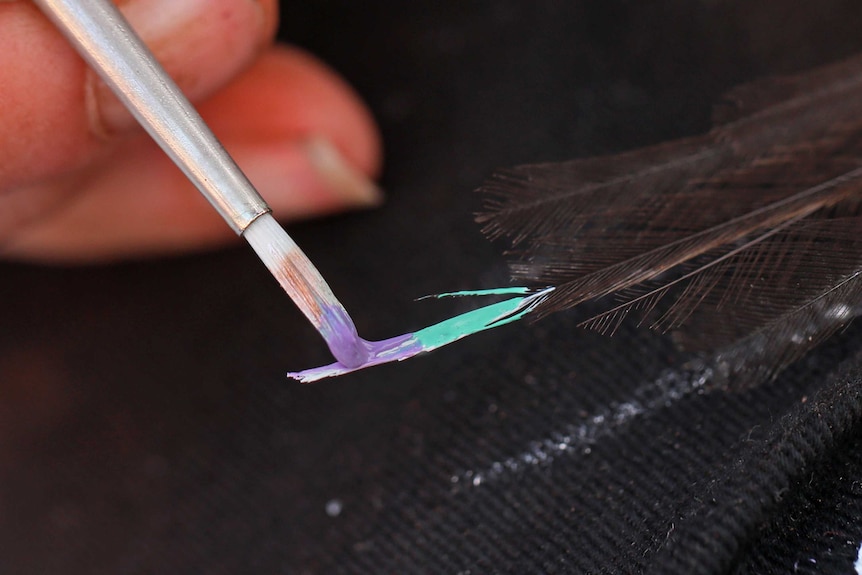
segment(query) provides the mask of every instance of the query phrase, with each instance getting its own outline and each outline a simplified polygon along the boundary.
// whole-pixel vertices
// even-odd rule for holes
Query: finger
[[[30,1],[0,3],[0,68],[3,72],[0,86],[0,143],[0,193],[86,165],[112,146],[112,138],[134,126],[132,119],[102,82],[88,70],[67,42]],[[127,0],[122,3],[121,9],[164,66],[190,98],[198,100],[214,92],[251,63],[271,39],[276,25],[277,9],[275,0]]]
[[[379,138],[374,120],[353,89],[336,74],[318,59],[298,48],[283,46],[275,46],[236,82],[231,84],[214,98],[204,101],[197,107],[219,137],[250,138],[257,140],[299,138],[322,134],[342,151],[350,164],[365,173],[374,176],[380,169],[381,155]]]
[[[339,78],[315,60],[296,49],[274,48],[225,90],[201,106],[202,114],[279,217],[299,218],[347,208],[377,205],[381,195],[366,177],[380,167],[380,140],[368,113],[350,89]],[[190,250],[221,245],[235,238],[233,232],[152,142],[143,137],[127,142],[102,164],[79,175],[74,183],[83,191],[18,233],[3,249],[3,256],[45,261],[101,261]]]

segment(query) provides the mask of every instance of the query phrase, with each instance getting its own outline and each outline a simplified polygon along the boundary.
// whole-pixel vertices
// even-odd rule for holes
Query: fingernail
[[[131,0],[121,5],[120,10],[169,74],[192,101],[209,95],[226,83],[254,59],[261,47],[269,38],[270,30],[264,10],[257,0]],[[93,132],[103,135],[130,127],[135,123],[130,114],[107,86],[94,72],[88,71],[85,89]]]
[[[367,209],[378,205],[384,200],[381,190],[361,172],[350,166],[332,144],[320,137],[304,141],[258,143],[234,146],[229,151],[273,210],[276,216],[283,219],[297,219],[317,216],[350,209]]]
[[[332,194],[344,201],[344,203],[358,207],[372,207],[380,205],[383,200],[383,194],[379,187],[363,173],[350,165],[334,145],[324,138],[320,137],[313,137],[304,142],[303,146],[312,167],[322,179]]]

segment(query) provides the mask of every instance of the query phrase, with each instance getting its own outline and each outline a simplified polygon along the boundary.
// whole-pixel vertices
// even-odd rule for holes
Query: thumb
[[[68,43],[30,1],[0,1],[0,68],[3,79],[0,83],[0,158],[0,193],[66,173],[86,165],[112,147],[116,137],[135,126],[132,118],[110,91],[85,65]],[[144,41],[190,99],[198,100],[213,93],[253,61],[273,35],[277,18],[276,0],[128,0],[121,3],[121,10]]]

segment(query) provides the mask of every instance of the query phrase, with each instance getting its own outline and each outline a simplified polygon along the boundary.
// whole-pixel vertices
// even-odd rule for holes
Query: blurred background
[[[854,332],[798,369],[792,380],[751,392],[743,401],[755,407],[732,420],[709,414],[729,400],[686,395],[687,420],[624,415],[622,400],[682,362],[664,337],[627,330],[611,340],[575,329],[578,311],[488,332],[424,357],[306,386],[285,379],[284,373],[329,362],[327,349],[247,247],[179,258],[67,269],[0,263],[0,571],[6,574],[67,573],[424,573],[635,572],[644,570],[691,495],[721,473],[709,465],[734,458],[745,433],[768,435],[770,422],[820,385],[818,377],[860,348]],[[412,330],[469,308],[467,301],[412,301],[425,294],[508,285],[501,247],[485,242],[472,218],[482,201],[474,191],[495,168],[616,152],[709,130],[711,106],[731,86],[763,75],[801,70],[862,51],[862,4],[854,0],[653,0],[417,2],[313,0],[282,2],[281,39],[305,47],[342,73],[365,98],[382,128],[387,158],[382,181],[388,200],[382,209],[287,226],[355,317],[360,332],[372,340]],[[551,447],[603,414],[619,423],[584,428],[594,435],[575,452]],[[703,445],[705,461],[672,459],[680,446]],[[834,543],[841,561],[855,556],[855,546]],[[666,382],[649,392],[662,399],[676,383]],[[671,474],[690,490],[659,486]],[[637,491],[643,478],[655,491]]]

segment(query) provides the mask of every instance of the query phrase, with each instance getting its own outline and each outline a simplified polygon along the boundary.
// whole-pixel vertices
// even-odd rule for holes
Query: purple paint
[[[325,306],[322,310],[322,320],[319,329],[331,352],[338,362],[348,368],[356,368],[369,361],[370,353],[369,343],[359,337],[353,322],[343,307]]]
[[[355,366],[347,366],[340,362],[306,370],[296,373],[288,373],[288,376],[303,383],[309,383],[322,379],[347,373],[376,365],[407,359],[427,350],[412,332],[380,341],[369,341],[358,338],[363,345],[367,358],[363,363]]]

